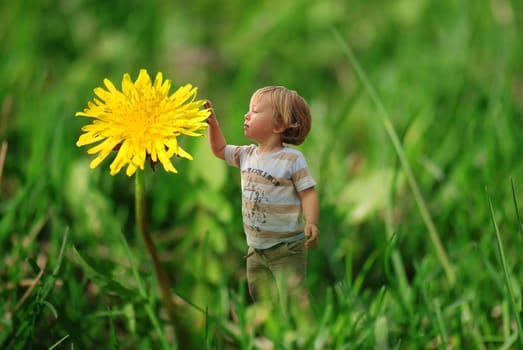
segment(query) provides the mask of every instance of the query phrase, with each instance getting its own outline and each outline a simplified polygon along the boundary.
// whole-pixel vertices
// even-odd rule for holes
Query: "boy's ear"
[[[286,128],[281,124],[283,123],[280,123],[280,124],[273,127],[273,133],[278,134],[280,134],[284,132]]]

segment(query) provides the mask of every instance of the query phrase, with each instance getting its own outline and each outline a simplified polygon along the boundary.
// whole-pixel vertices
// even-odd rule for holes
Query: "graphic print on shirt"
[[[267,180],[273,184],[273,185],[278,186],[280,185],[280,181],[279,181],[273,176],[267,172],[261,169],[257,169],[249,167],[250,168],[245,169],[243,173],[250,174],[251,174],[259,176]]]
[[[279,186],[280,182],[270,174],[260,169],[248,168],[243,171],[246,176],[246,181],[244,189],[247,195],[244,199],[247,201],[245,208],[247,209],[244,213],[245,218],[251,223],[251,228],[257,232],[261,231],[259,225],[267,224],[267,216],[262,206],[267,203],[268,199],[263,186],[259,184],[264,183],[269,183],[275,186]],[[263,180],[259,178],[263,178]]]
[[[250,201],[248,210],[244,214],[250,223],[252,223],[251,228],[259,233],[261,231],[259,225],[260,224],[266,223],[266,216],[264,212],[260,210],[261,205],[260,205],[265,197],[265,193],[257,184],[252,175],[250,175],[245,186],[246,195],[248,192],[247,200]]]

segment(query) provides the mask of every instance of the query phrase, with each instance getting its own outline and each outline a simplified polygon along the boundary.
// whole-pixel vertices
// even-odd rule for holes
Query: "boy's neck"
[[[260,155],[265,155],[277,152],[284,148],[283,144],[280,142],[281,143],[270,144],[272,143],[266,144],[258,144],[257,154]]]

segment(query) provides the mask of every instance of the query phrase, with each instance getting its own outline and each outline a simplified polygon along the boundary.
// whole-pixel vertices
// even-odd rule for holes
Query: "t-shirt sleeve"
[[[294,162],[293,168],[293,172],[292,179],[297,192],[300,192],[312,187],[316,186],[316,182],[312,176],[310,172],[306,161],[302,154]]]
[[[239,167],[240,167],[240,160],[241,156],[242,146],[226,145],[224,152],[224,156],[226,163],[232,166]]]

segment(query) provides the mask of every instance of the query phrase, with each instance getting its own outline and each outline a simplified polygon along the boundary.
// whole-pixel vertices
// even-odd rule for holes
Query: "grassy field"
[[[516,0],[366,1],[308,0],[248,2],[180,1],[21,0],[0,3],[0,313],[0,349],[522,349],[523,231],[520,211],[523,198],[523,164],[521,157],[523,126],[523,2]],[[284,85],[297,91],[309,101],[313,115],[313,131],[301,148],[318,183],[321,205],[321,246],[309,254],[309,283],[313,298],[313,318],[256,314],[246,292],[244,269],[245,241],[240,220],[239,173],[213,157],[204,137],[179,140],[195,160],[174,159],[179,174],[144,170],[149,222],[160,258],[171,279],[171,291],[181,319],[169,322],[159,290],[152,263],[135,226],[134,179],[122,173],[109,176],[109,160],[91,171],[86,149],[74,146],[87,119],[74,116],[94,97],[93,90],[107,77],[119,87],[124,72],[136,78],[141,67],[154,74],[160,70],[175,86],[190,83],[198,87],[198,98],[212,100],[229,143],[246,144],[241,125],[252,92],[263,85]]]

